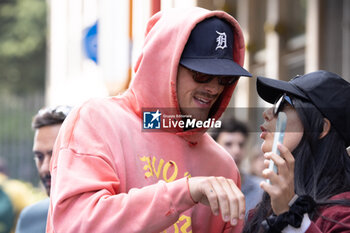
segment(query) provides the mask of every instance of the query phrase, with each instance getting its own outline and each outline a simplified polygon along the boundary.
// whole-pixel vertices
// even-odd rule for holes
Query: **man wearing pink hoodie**
[[[245,208],[243,193],[239,191],[240,181],[238,169],[229,154],[216,144],[206,132],[209,126],[221,126],[217,120],[226,108],[240,76],[252,76],[242,68],[245,48],[242,32],[236,20],[223,11],[210,11],[200,8],[187,9],[172,9],[158,13],[151,18],[147,27],[144,47],[135,67],[135,76],[128,90],[121,96],[91,100],[74,109],[63,125],[56,143],[51,165],[52,182],[51,199],[46,232],[84,232],[91,233],[120,232],[124,233],[141,232],[200,232],[241,232]]]

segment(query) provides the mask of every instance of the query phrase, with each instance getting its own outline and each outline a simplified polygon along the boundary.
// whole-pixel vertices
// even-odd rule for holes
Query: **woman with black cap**
[[[276,103],[273,107],[263,113],[264,123],[261,127],[262,131],[261,137],[264,141],[262,145],[262,150],[265,154],[265,166],[271,158],[278,167],[277,174],[268,168],[263,171],[263,176],[271,182],[262,182],[261,186],[265,191],[263,199],[250,214],[243,232],[350,232],[350,158],[346,150],[350,143],[350,84],[336,74],[325,71],[318,71],[297,77],[288,82],[260,77],[257,81],[257,91],[261,98],[270,103]],[[277,116],[281,110],[287,115],[287,125],[283,144],[278,145],[281,156],[271,153]]]

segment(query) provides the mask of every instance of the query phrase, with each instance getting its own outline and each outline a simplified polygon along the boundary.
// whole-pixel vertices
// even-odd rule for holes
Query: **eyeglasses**
[[[274,105],[273,111],[274,115],[277,115],[281,110],[282,112],[282,110],[286,103],[290,104],[293,108],[294,106],[292,100],[285,92],[280,98],[278,98]]]
[[[222,76],[210,75],[202,73],[196,71],[190,70],[191,71],[193,75],[192,76],[195,81],[199,83],[207,83],[211,82],[214,78],[218,78],[218,82],[220,85],[227,86],[231,85],[238,81],[238,80],[240,76]]]
[[[38,115],[42,115],[49,114],[56,118],[61,119],[65,119],[69,113],[71,111],[72,107],[64,105],[59,105],[61,106],[53,107],[55,108],[50,107],[39,110]]]

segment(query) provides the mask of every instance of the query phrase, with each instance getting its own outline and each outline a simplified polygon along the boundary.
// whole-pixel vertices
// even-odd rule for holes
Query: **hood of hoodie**
[[[181,114],[177,98],[177,92],[176,87],[178,67],[181,55],[193,28],[200,22],[207,18],[215,16],[224,19],[231,24],[234,32],[234,45],[233,47],[234,61],[243,67],[245,46],[242,32],[238,23],[232,16],[222,11],[211,11],[197,7],[184,9],[174,8],[164,11],[159,12],[150,19],[147,26],[144,45],[141,54],[138,59],[134,68],[135,76],[124,96],[129,99],[131,106],[137,115],[142,118],[142,114],[144,108],[162,108],[163,113],[171,115]],[[225,88],[211,109],[210,118],[219,119],[229,103],[235,87],[235,85],[225,87]],[[181,128],[177,128],[174,133],[188,141],[195,144],[207,129],[203,128],[194,129],[185,131]]]

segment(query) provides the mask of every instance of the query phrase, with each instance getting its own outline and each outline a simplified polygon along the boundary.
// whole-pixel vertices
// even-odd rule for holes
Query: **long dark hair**
[[[333,205],[337,204],[350,206],[350,200],[329,200],[330,197],[350,190],[350,158],[346,150],[346,146],[344,141],[332,126],[327,135],[321,139],[319,137],[323,130],[324,118],[317,108],[309,102],[297,98],[293,98],[293,104],[304,127],[304,134],[299,144],[292,153],[295,159],[295,176],[294,181],[296,194],[301,195],[310,195],[317,202],[317,207],[310,216],[311,219],[318,215],[319,208],[326,205]],[[252,232],[253,233],[262,232],[261,223],[264,219],[273,213],[269,195],[265,192],[261,201],[256,207],[253,213],[253,216],[249,218],[243,230],[244,233]]]

